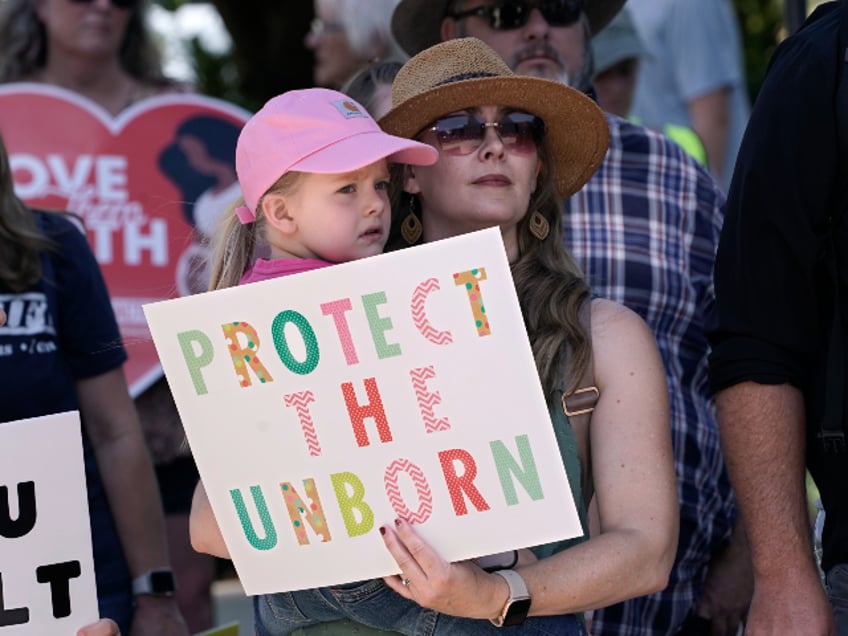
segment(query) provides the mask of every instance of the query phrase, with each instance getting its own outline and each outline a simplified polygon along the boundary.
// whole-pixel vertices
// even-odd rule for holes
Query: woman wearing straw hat
[[[588,287],[561,242],[561,198],[575,193],[591,177],[607,150],[608,132],[602,113],[589,98],[558,82],[513,74],[498,55],[478,39],[466,38],[440,43],[416,55],[399,71],[392,88],[393,109],[379,121],[386,132],[432,144],[441,152],[439,162],[429,167],[406,167],[400,178],[411,203],[396,206],[393,224],[402,236],[400,243],[426,242],[498,225],[511,263],[513,276],[563,457],[580,508],[594,495],[600,512],[600,533],[576,545],[560,544],[532,549],[539,561],[518,564],[512,572],[485,573],[472,563],[445,563],[403,519],[385,531],[384,538],[402,573],[385,581],[397,594],[440,613],[518,624],[527,616],[571,615],[665,588],[675,552],[678,510],[670,443],[666,380],[653,338],[642,320],[621,305],[591,297]],[[565,418],[560,396],[588,384],[598,387],[599,397],[591,416]],[[591,304],[589,333],[578,318],[581,308]],[[594,377],[584,383],[587,359],[594,364]]]
[[[664,588],[672,564],[677,536],[676,484],[672,465],[667,391],[662,364],[652,336],[640,318],[626,308],[604,300],[590,300],[590,291],[561,242],[561,198],[578,190],[595,171],[607,150],[608,132],[601,110],[586,96],[558,82],[514,75],[494,51],[476,38],[451,40],[417,54],[401,69],[393,85],[393,108],[379,122],[386,131],[433,145],[441,152],[434,166],[400,166],[394,178],[404,188],[409,204],[395,210],[396,247],[440,239],[487,227],[500,226],[561,453],[581,516],[594,493],[600,513],[600,534],[473,561],[447,563],[419,537],[409,523],[401,519],[379,528],[401,574],[359,583],[256,597],[256,634],[366,634],[369,630],[343,623],[316,625],[336,619],[349,619],[364,626],[418,636],[496,634],[503,628],[510,634],[586,635],[583,611]],[[219,533],[204,546],[226,550]]]

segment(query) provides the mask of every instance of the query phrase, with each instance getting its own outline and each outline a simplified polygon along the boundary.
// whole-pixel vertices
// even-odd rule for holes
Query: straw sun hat
[[[441,41],[441,25],[447,12],[450,0],[401,0],[393,13],[391,23],[392,33],[396,40],[409,55],[413,55]],[[598,33],[616,14],[625,3],[625,0],[585,0],[584,7],[592,33]]]
[[[488,105],[506,107],[534,114],[544,120],[546,137],[552,151],[557,188],[562,197],[567,197],[579,190],[595,172],[603,159],[609,145],[609,131],[603,112],[592,100],[580,92],[556,81],[514,74],[498,54],[478,38],[460,38],[443,42],[423,51],[409,60],[398,73],[392,85],[392,102],[395,106],[378,122],[387,133],[412,139],[438,118],[462,109]]]

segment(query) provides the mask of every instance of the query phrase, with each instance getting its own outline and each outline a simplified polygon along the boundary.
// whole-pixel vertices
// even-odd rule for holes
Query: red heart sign
[[[206,241],[219,217],[240,195],[234,169],[236,136],[251,113],[226,102],[198,95],[176,94],[156,97],[138,102],[114,118],[94,103],[72,92],[40,84],[8,84],[0,87],[0,128],[9,152],[17,194],[32,207],[69,210],[81,216],[91,245],[105,277],[129,358],[125,368],[133,397],[161,376],[162,370],[141,308],[142,304],[205,290],[208,273]]]

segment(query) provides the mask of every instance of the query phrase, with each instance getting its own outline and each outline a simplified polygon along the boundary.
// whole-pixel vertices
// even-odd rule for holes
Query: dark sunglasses
[[[449,155],[467,155],[477,150],[483,143],[487,128],[493,128],[504,146],[511,152],[518,154],[528,154],[537,149],[543,138],[545,129],[543,121],[534,115],[522,112],[511,112],[502,116],[497,122],[487,122],[472,114],[458,114],[445,117],[438,120],[426,130],[435,132],[436,138],[442,152]]]
[[[135,7],[139,0],[110,0],[112,5],[117,8],[126,10]],[[90,4],[95,0],[68,0],[72,3],[77,4]]]
[[[527,24],[533,9],[538,9],[548,24],[552,26],[569,26],[578,20],[583,9],[583,0],[509,0],[494,4],[486,4],[464,11],[450,11],[447,16],[456,19],[462,19],[472,16],[479,16],[487,19],[489,26],[495,30],[509,30],[522,27]]]

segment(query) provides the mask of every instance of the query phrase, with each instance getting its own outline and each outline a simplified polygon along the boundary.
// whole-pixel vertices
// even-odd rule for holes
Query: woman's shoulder
[[[72,213],[56,210],[49,210],[33,209],[33,213],[36,219],[37,224],[45,236],[57,242],[63,242],[70,235],[70,239],[75,239],[84,232],[81,219]]]
[[[646,323],[636,312],[617,302],[602,298],[594,298],[591,303],[592,333],[593,341],[597,338],[613,336],[619,333],[627,333],[631,331],[642,332],[649,332]]]
[[[654,336],[643,319],[635,312],[621,304],[605,299],[593,299],[592,304],[592,348],[596,368],[599,373],[610,373],[632,366],[628,363],[641,367],[662,365]]]
[[[75,213],[60,211],[33,210],[37,224],[42,234],[52,241],[54,247],[50,252],[55,266],[63,268],[82,269],[95,266],[94,254],[88,241],[83,221]]]

